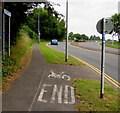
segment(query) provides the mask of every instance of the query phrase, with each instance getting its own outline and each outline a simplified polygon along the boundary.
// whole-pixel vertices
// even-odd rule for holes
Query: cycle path
[[[100,79],[99,75],[88,67],[86,66],[80,66],[82,67],[76,66],[57,64],[47,64],[44,60],[44,58],[37,46],[36,43],[33,48],[33,52],[31,61],[29,65],[22,71],[19,78],[13,83],[11,87],[7,92],[3,93],[2,102],[3,106],[2,107],[3,111],[77,111],[76,106],[76,104],[81,100],[77,100],[75,96],[75,90],[72,84],[72,80],[76,78],[85,79]],[[62,74],[62,78],[49,77],[50,74],[51,76],[51,71],[58,75],[59,75],[64,72],[64,74]],[[66,80],[68,76],[70,77],[70,81]]]

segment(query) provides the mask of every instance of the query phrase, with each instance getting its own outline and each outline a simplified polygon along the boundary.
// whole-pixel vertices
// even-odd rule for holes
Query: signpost
[[[3,12],[3,29],[2,33],[3,31],[2,35],[3,39],[2,37],[2,44],[3,42],[2,46],[3,44],[2,50],[4,54],[5,51],[5,15],[9,16],[9,36],[8,43],[9,41],[8,48],[8,56],[10,56],[10,22],[11,14],[8,10],[4,9]]]
[[[105,63],[105,35],[107,34],[111,34],[113,30],[113,24],[110,19],[106,19],[104,18],[99,21],[98,22],[96,27],[98,32],[101,34],[102,34],[102,47],[101,62],[101,85],[100,94],[100,98],[103,98],[104,94],[104,77]]]

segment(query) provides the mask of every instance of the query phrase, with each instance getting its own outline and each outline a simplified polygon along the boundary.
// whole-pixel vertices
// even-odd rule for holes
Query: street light
[[[66,45],[65,58],[65,62],[69,61],[68,60],[68,0],[66,0]]]
[[[40,42],[40,8],[38,11],[38,45]]]

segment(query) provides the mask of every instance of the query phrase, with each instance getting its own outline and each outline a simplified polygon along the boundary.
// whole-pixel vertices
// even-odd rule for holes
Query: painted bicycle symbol
[[[48,78],[49,78],[53,79],[51,78],[62,79],[68,81],[70,81],[71,77],[67,75],[65,75],[63,71],[61,74],[58,74],[54,73],[51,69],[51,72],[49,76],[48,74]]]

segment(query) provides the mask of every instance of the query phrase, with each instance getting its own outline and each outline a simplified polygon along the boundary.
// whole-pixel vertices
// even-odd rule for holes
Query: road
[[[101,69],[101,52],[97,51],[87,50],[88,49],[77,48],[70,45],[68,47],[69,50],[68,51],[69,55],[72,55],[83,60],[84,61],[92,65],[93,66],[94,66],[99,69]],[[105,58],[105,73],[117,81],[118,81],[118,55],[114,55],[112,54],[106,53]],[[48,45],[51,47],[55,49],[60,51],[65,52],[65,44],[64,42],[60,42],[58,46]]]
[[[101,50],[101,46],[99,45],[100,41],[96,41],[92,42],[88,41],[89,42],[86,42],[78,43],[83,46],[96,49]],[[118,49],[107,47],[106,46],[105,50],[114,52],[118,53],[119,52]]]

